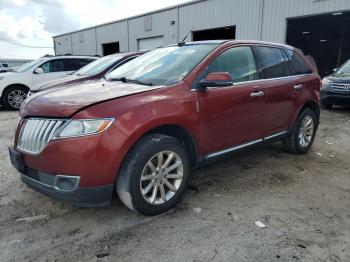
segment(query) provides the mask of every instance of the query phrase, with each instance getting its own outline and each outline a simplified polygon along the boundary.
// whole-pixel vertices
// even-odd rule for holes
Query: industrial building
[[[77,55],[105,55],[120,52],[150,49],[179,42],[190,32],[186,41],[193,41],[217,39],[249,39],[269,41],[289,44],[299,48],[314,58],[318,66],[321,75],[325,75],[350,58],[350,0],[345,0],[198,0],[128,18],[52,37],[56,55],[70,54]]]

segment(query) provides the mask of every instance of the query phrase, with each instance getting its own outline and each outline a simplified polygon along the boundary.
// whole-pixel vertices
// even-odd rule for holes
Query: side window
[[[209,65],[207,69],[207,73],[220,72],[226,72],[230,73],[235,83],[239,82],[255,80],[258,78],[257,69],[255,62],[254,56],[251,48],[245,46],[243,47],[238,47],[230,49],[225,51],[221,54]]]
[[[64,60],[64,71],[76,71],[86,65],[93,61],[92,60],[86,59],[68,59]]]
[[[51,61],[47,62],[41,65],[41,69],[42,68],[44,73],[49,73],[50,71],[50,67]]]
[[[131,61],[137,57],[139,56],[133,56],[135,57],[130,57],[119,63],[117,63],[112,69],[111,68],[109,72],[110,72],[119,67],[122,65],[123,65]]]
[[[260,63],[261,67],[260,74],[260,78],[265,79],[275,78],[289,76],[288,72],[285,57],[284,57],[281,49],[280,48],[270,47],[266,47],[258,46],[257,49],[259,53],[260,57]]]
[[[299,56],[295,51],[291,50],[286,50],[290,60],[291,66],[289,67],[292,67],[291,74],[294,75],[308,74],[312,72],[311,70]]]
[[[61,60],[51,60],[53,61],[49,61],[41,65],[42,70],[43,68],[44,73],[48,73],[59,72],[64,71],[63,66],[63,61]]]

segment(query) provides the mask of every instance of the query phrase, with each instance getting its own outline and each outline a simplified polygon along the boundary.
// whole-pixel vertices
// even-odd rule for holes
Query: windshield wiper
[[[120,77],[122,78],[110,78],[107,80],[112,81],[120,81],[124,83],[134,83],[142,85],[151,86],[155,85],[154,84],[150,82],[147,82],[139,80],[133,79],[129,79],[125,77]]]

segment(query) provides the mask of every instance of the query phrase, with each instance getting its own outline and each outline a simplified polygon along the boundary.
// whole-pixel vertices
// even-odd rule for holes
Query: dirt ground
[[[190,187],[182,203],[168,213],[155,217],[146,217],[131,212],[117,200],[107,207],[88,209],[77,209],[46,197],[29,189],[21,182],[18,174],[10,163],[7,150],[12,141],[18,113],[0,109],[0,261],[208,261],[350,261],[350,110],[342,109],[322,111],[321,124],[313,148],[307,155],[295,156],[283,152],[277,144],[238,155],[231,156],[194,171],[190,183]],[[28,223],[15,220],[36,215],[48,215],[48,219]],[[267,227],[262,229],[255,225],[255,221],[262,221]]]

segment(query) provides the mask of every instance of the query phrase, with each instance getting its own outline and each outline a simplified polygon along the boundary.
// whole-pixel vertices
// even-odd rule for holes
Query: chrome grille
[[[45,147],[65,121],[66,120],[52,119],[27,119],[22,126],[18,139],[17,148],[22,151],[34,154],[40,153]]]
[[[331,85],[333,89],[337,91],[350,92],[350,83],[348,84],[336,83],[332,83]]]

